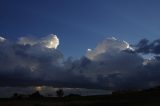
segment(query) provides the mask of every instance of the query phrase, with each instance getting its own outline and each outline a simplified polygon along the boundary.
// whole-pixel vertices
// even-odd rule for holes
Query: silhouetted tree
[[[18,93],[14,93],[12,98],[19,98],[19,94]]]
[[[44,96],[40,94],[39,91],[37,91],[30,95],[31,98],[42,98]]]
[[[63,89],[60,89],[56,91],[57,96],[59,97],[63,97],[64,93]]]

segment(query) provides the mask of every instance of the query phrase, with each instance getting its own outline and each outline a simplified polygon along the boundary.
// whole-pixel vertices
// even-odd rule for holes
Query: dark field
[[[149,91],[137,92],[117,93],[110,95],[93,96],[89,96],[71,97],[60,97],[40,98],[32,98],[14,99],[16,98],[8,99],[0,99],[0,106],[120,106],[118,105],[123,106],[160,106],[160,92],[155,90],[156,91]]]

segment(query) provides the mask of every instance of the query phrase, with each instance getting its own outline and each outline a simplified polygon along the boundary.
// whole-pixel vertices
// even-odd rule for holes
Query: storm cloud
[[[82,87],[83,85],[86,87],[92,87],[96,85],[97,84],[91,83],[89,79],[84,76],[80,75],[76,75],[68,70],[64,67],[64,60],[63,55],[60,51],[55,48],[51,48],[47,45],[46,47],[46,43],[37,43],[32,45],[30,42],[26,41],[27,43],[23,44],[23,43],[16,42],[12,43],[10,41],[6,40],[0,44],[0,86],[30,86],[45,85],[61,87]],[[49,43],[50,39],[47,41],[48,35],[47,38],[43,38],[43,42],[44,41]]]
[[[150,87],[155,86],[160,84],[160,60],[158,56],[154,58],[150,59],[145,59],[138,53],[152,53],[159,54],[159,40],[156,40],[151,43],[150,44],[148,40],[144,39],[139,42],[138,47],[134,50],[126,41],[122,41],[115,38],[107,38],[100,42],[96,47],[92,49],[88,49],[85,55],[79,59],[75,59],[69,58],[65,60],[62,53],[57,49],[59,44],[59,40],[57,36],[52,34],[46,37],[38,39],[34,39],[26,37],[22,37],[16,42],[12,42],[4,38],[0,38],[0,86],[4,87],[5,86],[36,86],[41,85],[48,86],[61,87],[82,88],[105,89],[115,90],[116,89],[137,89]]]

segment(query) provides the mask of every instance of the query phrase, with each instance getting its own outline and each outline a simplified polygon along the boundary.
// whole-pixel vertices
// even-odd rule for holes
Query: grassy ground
[[[53,98],[37,98],[19,99],[0,99],[0,106],[116,106],[120,105],[125,106],[160,106],[160,96],[158,95],[142,94],[135,94],[133,95],[122,95],[98,96],[79,97],[71,97]]]

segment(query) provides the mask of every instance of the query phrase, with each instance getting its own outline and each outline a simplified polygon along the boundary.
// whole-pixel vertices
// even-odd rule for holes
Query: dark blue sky
[[[30,35],[38,37],[42,37],[52,33],[57,35],[60,40],[60,44],[59,49],[63,52],[65,56],[69,56],[78,57],[84,54],[87,48],[94,48],[97,43],[107,37],[111,37],[113,36],[119,39],[128,41],[133,44],[138,42],[141,38],[153,39],[157,39],[160,34],[160,0],[0,0],[0,35],[4,37],[9,39],[14,40],[22,36],[26,36]]]

